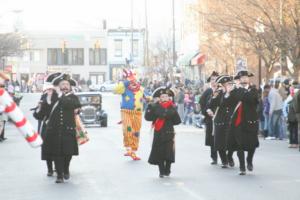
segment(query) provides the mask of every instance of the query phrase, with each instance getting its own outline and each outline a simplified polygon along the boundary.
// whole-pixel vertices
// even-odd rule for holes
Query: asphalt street
[[[172,167],[171,177],[162,179],[158,178],[158,168],[147,163],[152,141],[152,136],[150,132],[150,123],[143,122],[139,154],[143,160],[134,162],[123,156],[121,125],[116,124],[120,121],[119,102],[119,97],[109,93],[105,93],[103,99],[103,108],[107,111],[109,116],[107,128],[88,128],[90,142],[80,147],[80,155],[72,160],[71,167],[71,179],[63,184],[55,184],[55,178],[47,178],[46,173],[46,164],[40,160],[40,149],[31,149],[12,124],[7,126],[6,135],[8,140],[0,144],[0,200],[68,200],[165,200],[169,199],[176,200],[265,200],[269,199],[276,200],[300,200],[300,152],[294,149],[287,149],[287,141],[266,141],[262,140],[254,161],[254,171],[242,177],[238,175],[238,167],[222,170],[220,166],[210,166],[209,149],[204,146],[204,130],[188,126],[181,125],[176,128],[176,162]],[[22,109],[32,123],[36,126],[36,122],[28,108],[34,107],[39,98],[39,94],[25,94],[21,104]],[[235,156],[236,165],[238,163],[236,155]]]

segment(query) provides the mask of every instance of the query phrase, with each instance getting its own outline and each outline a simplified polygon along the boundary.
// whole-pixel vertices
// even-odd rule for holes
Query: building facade
[[[107,42],[106,31],[69,33],[65,32],[66,33],[37,33],[29,32],[24,34],[28,41],[27,47],[22,58],[14,58],[8,60],[8,65],[12,65],[12,75],[13,79],[21,81],[28,81],[31,79],[35,79],[35,81],[42,81],[47,74],[54,72],[63,72],[70,73],[77,81],[84,80],[91,80],[92,83],[97,84],[101,83],[109,79],[109,71],[107,59]]]
[[[145,33],[144,29],[139,30],[137,29],[132,30],[125,28],[120,28],[116,29],[109,29],[107,33],[108,64],[109,70],[109,79],[115,81],[120,79],[121,72],[122,68],[127,67],[133,68],[138,71],[143,68],[144,64],[144,41]]]

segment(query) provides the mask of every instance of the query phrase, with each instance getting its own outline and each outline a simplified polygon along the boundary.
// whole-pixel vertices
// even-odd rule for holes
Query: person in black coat
[[[218,151],[220,157],[222,162],[222,168],[228,168],[228,163],[231,167],[235,166],[233,160],[229,159],[227,154],[228,148],[228,140],[230,120],[233,110],[235,103],[234,97],[231,93],[233,89],[232,77],[227,75],[222,75],[217,78],[216,81],[220,86],[214,93],[209,104],[207,112],[209,116],[213,116],[213,125],[214,143],[214,147],[216,151]]]
[[[45,90],[41,97],[38,105],[34,110],[33,116],[40,122],[39,125],[38,130],[43,140],[45,139],[46,129],[47,123],[46,123],[49,117],[52,108],[58,99],[57,94],[54,89],[53,86],[51,88],[49,82],[49,87],[45,88]],[[53,158],[52,158],[44,153],[44,145],[42,145],[41,158],[41,159],[46,161],[48,171],[47,176],[53,176]]]
[[[235,109],[232,116],[231,121],[231,128],[234,138],[240,165],[240,175],[246,175],[245,156],[245,151],[249,152],[248,153],[247,158],[247,167],[248,171],[253,171],[253,159],[256,147],[259,147],[258,133],[259,127],[259,115],[257,109],[259,102],[259,95],[258,91],[255,87],[250,85],[250,81],[249,77],[255,76],[253,74],[245,70],[238,72],[237,76],[238,76],[240,80],[241,86],[235,96],[239,96],[240,100]]]
[[[206,146],[210,146],[210,155],[212,159],[212,160],[211,164],[216,166],[218,157],[217,152],[214,148],[214,137],[212,131],[213,133],[213,125],[212,116],[208,115],[207,110],[208,110],[208,106],[214,92],[217,88],[216,79],[219,75],[215,70],[207,80],[208,83],[210,83],[210,87],[204,91],[200,98],[199,105],[200,103],[201,111],[202,115],[204,116],[205,130],[206,135],[205,136],[205,144]]]
[[[51,112],[49,118],[47,125],[45,138],[44,142],[43,149],[46,155],[51,157],[54,159],[55,165],[57,172],[57,178],[56,183],[61,183],[70,178],[70,174],[69,170],[70,162],[73,156],[79,154],[78,150],[78,146],[76,138],[76,130],[75,115],[79,112],[79,108],[81,107],[80,103],[77,97],[71,90],[71,86],[76,86],[76,82],[70,78],[70,76],[66,74],[63,74],[55,79],[54,79],[53,83],[57,88],[58,100],[53,107]]]
[[[153,165],[159,165],[159,175],[162,179],[165,176],[169,176],[171,172],[171,164],[175,162],[175,145],[174,141],[175,137],[174,125],[177,125],[181,123],[181,120],[176,108],[171,98],[174,98],[174,92],[168,88],[164,87],[160,87],[153,92],[153,98],[159,98],[159,101],[153,104],[149,104],[146,110],[145,115],[145,120],[153,122],[154,131],[154,135],[152,147],[150,155],[148,162]]]

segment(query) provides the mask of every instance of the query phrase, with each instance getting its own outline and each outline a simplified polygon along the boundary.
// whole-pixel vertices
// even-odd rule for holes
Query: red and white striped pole
[[[37,147],[41,146],[43,142],[37,131],[35,130],[31,124],[25,117],[23,113],[10,96],[3,88],[0,88],[0,105],[4,110],[2,111],[8,115],[8,116],[14,123],[17,128],[27,141],[30,145],[32,147]]]

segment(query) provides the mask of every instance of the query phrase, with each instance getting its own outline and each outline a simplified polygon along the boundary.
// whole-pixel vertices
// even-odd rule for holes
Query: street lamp
[[[262,22],[261,18],[258,18],[257,23],[256,21],[255,26],[254,28],[258,36],[259,48],[258,62],[259,68],[259,87],[261,87],[262,77],[262,70],[261,53],[262,53],[261,50],[261,36],[264,32],[264,28],[265,28],[263,23]]]

